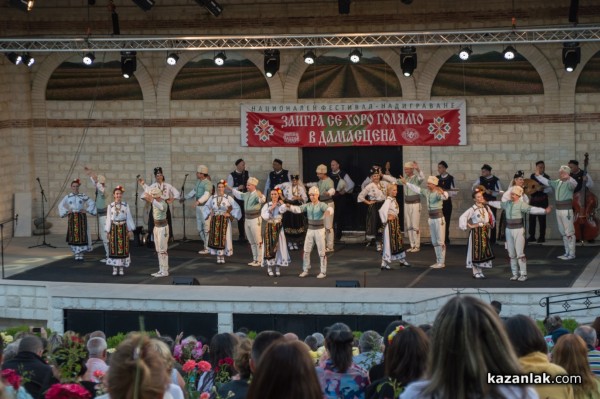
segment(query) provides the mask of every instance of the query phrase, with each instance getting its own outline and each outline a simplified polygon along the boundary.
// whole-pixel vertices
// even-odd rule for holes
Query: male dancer
[[[477,186],[481,185],[485,187],[486,191],[484,194],[484,198],[487,202],[496,200],[496,198],[502,190],[499,178],[491,174],[492,168],[489,164],[484,164],[481,168],[481,176],[474,182],[472,188],[473,192]],[[496,241],[496,227],[491,227],[490,236],[490,244],[494,244]],[[491,210],[496,220],[496,208],[492,209]]]
[[[439,182],[438,186],[448,193],[448,199],[444,200],[442,210],[445,222],[445,244],[449,245],[450,242],[449,237],[449,229],[452,212],[452,202],[451,198],[456,194],[454,181],[454,177],[447,173],[448,164],[443,160],[438,163],[438,173],[437,177]]]
[[[143,197],[144,199],[152,204],[153,222],[154,220],[153,234],[155,249],[158,255],[159,265],[159,271],[151,274],[154,277],[165,277],[169,276],[168,250],[169,232],[169,228],[167,218],[167,213],[168,207],[167,203],[163,198],[163,191],[158,187],[152,187],[148,192],[144,192]]]
[[[317,166],[316,173],[319,180],[315,183],[307,183],[306,186],[311,187],[316,186],[319,190],[319,201],[324,202],[334,210],[335,205],[333,201],[333,196],[335,192],[334,184],[332,179],[328,177],[327,165],[321,164]],[[333,212],[333,210],[331,213],[325,216],[324,222],[325,226],[326,248],[326,252],[334,252]]]
[[[272,164],[273,170],[268,174],[267,179],[265,186],[265,193],[270,193],[270,190],[274,188],[277,185],[282,183],[289,182],[289,174],[288,170],[283,169],[282,165],[282,161],[279,159],[274,159]]]
[[[103,231],[106,222],[107,212],[107,204],[105,192],[106,182],[106,178],[102,175],[97,175],[93,170],[86,166],[85,165],[84,171],[90,178],[95,187],[96,193],[95,201],[98,219],[99,230]],[[109,243],[106,234],[100,233],[100,237],[102,240],[106,255],[106,258],[101,259],[99,262],[106,263],[109,255]]]
[[[210,223],[210,217],[206,221],[203,216],[204,206],[212,194],[213,188],[213,184],[208,178],[208,167],[204,165],[198,165],[196,174],[197,180],[194,190],[193,188],[184,198],[179,200],[181,204],[188,199],[195,198],[197,227],[200,238],[203,242],[204,248],[197,253],[202,254],[209,254],[208,243],[208,234]]]
[[[249,174],[245,167],[245,161],[241,158],[235,161],[235,170],[228,175],[227,180],[227,186],[231,188],[235,188],[241,192],[246,192],[246,185],[249,178]],[[247,241],[245,234],[245,220],[244,205],[242,200],[234,199],[240,207],[242,214],[241,218],[237,221],[238,227],[238,241],[243,243]]]
[[[251,246],[253,257],[253,261],[248,263],[249,266],[258,267],[262,266],[263,257],[262,244],[261,219],[260,215],[262,206],[266,201],[265,196],[255,188],[259,182],[255,177],[249,177],[246,186],[248,192],[242,192],[235,188],[231,188],[232,193],[235,198],[243,201],[243,208],[245,211],[245,234]]]
[[[529,235],[528,242],[535,242],[536,240],[535,236],[536,232],[536,220],[539,221],[540,230],[537,242],[540,243],[545,243],[546,223],[546,214],[540,215],[530,214],[529,219]],[[552,191],[552,188],[547,187],[542,190],[537,191],[531,194],[530,199],[530,205],[545,208],[549,206],[549,200],[548,193]],[[530,175],[531,179],[537,180],[536,173],[538,173],[546,179],[550,179],[550,176],[545,173],[545,162],[541,160],[536,163],[536,171]]]

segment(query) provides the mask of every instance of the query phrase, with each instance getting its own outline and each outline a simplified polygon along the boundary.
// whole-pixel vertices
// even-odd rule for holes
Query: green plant
[[[548,336],[547,331],[544,325],[543,320],[536,320],[536,324],[537,326],[545,337],[547,334]]]
[[[257,334],[257,332],[253,330],[252,330],[248,332],[247,336],[249,339],[254,340],[256,338]]]
[[[572,334],[579,325],[579,323],[574,319],[571,318],[567,319],[563,319],[563,327],[570,331]]]
[[[107,347],[110,349],[116,349],[121,342],[125,340],[127,334],[119,332],[121,333],[116,334],[115,336],[107,337]]]

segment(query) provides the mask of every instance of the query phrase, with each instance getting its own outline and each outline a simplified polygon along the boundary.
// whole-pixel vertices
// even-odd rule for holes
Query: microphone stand
[[[102,239],[100,235],[99,215],[98,208],[97,211],[96,215],[97,223],[97,239],[92,241],[92,245],[102,241]],[[98,193],[98,189],[96,186],[95,188],[95,203],[97,204]],[[94,183],[97,184],[99,183]]]
[[[139,181],[140,175],[137,175],[136,178],[135,185],[136,189],[135,194],[135,223],[136,227],[134,235],[134,242],[138,242],[137,243],[138,246],[142,246],[144,245],[142,241],[143,233],[143,226],[138,226],[138,208],[139,196],[138,192],[139,188]]]
[[[43,241],[42,243],[38,245],[30,246],[29,248],[45,247],[56,248],[56,247],[46,242],[45,237],[46,239],[45,213],[44,204],[47,200],[42,186],[39,177],[35,179],[37,180],[40,187],[41,197],[42,219],[42,223]]]
[[[2,222],[0,222],[0,243],[1,251],[0,249],[1,257],[1,270],[2,278],[4,281],[5,277],[4,254],[4,245],[3,230],[4,224],[14,221],[18,224],[18,213],[15,217]],[[14,228],[13,230],[13,236],[14,234]]]
[[[186,235],[186,226],[185,205],[185,185],[188,175],[189,174],[185,174],[185,175],[181,190],[181,196],[183,197],[184,201],[182,204],[183,224],[183,237],[180,242],[187,242],[189,241]]]

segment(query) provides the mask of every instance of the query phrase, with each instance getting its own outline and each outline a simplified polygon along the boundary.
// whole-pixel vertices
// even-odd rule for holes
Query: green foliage
[[[17,333],[22,332],[29,332],[29,326],[14,326],[16,327],[11,327],[6,329],[4,332],[8,335],[10,335],[14,337]]]
[[[256,338],[257,334],[257,332],[253,330],[252,330],[248,332],[247,336],[249,339],[254,340]]]
[[[567,329],[572,333],[573,333],[575,329],[579,326],[579,323],[574,319],[571,318],[567,319],[563,319],[563,327]]]
[[[58,345],[49,356],[52,363],[58,368],[60,375],[60,381],[63,383],[68,383],[77,382],[82,373],[88,354],[83,340],[76,334],[67,334],[62,337],[62,341],[59,346]]]
[[[121,342],[125,340],[126,336],[126,334],[121,332],[114,336],[108,337],[107,338],[107,347],[110,349],[116,349]]]
[[[353,331],[352,333],[354,337],[355,341],[358,341],[361,337],[363,333],[362,331]]]
[[[537,326],[545,337],[547,334],[548,336],[547,331],[544,325],[543,320],[536,320],[536,324]]]

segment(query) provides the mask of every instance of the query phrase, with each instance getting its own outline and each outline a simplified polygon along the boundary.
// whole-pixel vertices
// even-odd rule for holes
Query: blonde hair
[[[569,375],[580,375],[582,380],[581,384],[572,384],[575,399],[580,399],[587,398],[589,393],[596,390],[595,376],[592,372],[588,360],[588,352],[586,344],[582,338],[573,334],[565,334],[559,339],[554,348],[552,354],[552,359],[554,363],[564,368]]]

